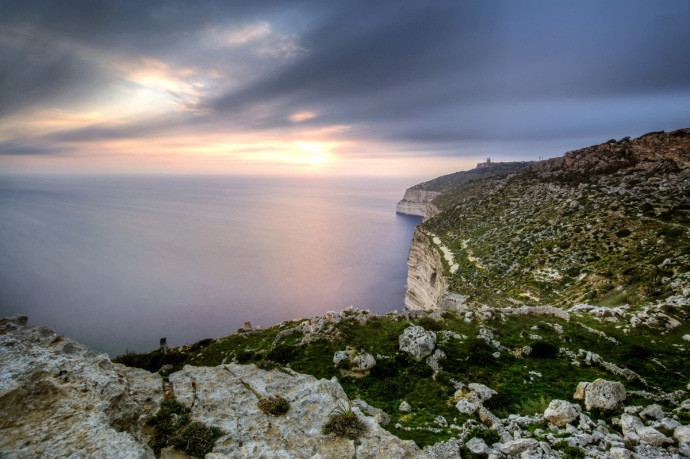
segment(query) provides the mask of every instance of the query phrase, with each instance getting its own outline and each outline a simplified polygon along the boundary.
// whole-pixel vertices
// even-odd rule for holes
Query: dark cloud
[[[194,104],[204,115],[174,115],[121,127],[99,125],[41,138],[44,144],[147,136],[182,130],[257,130],[286,129],[293,125],[289,114],[308,109],[319,116],[299,124],[316,128],[339,124],[351,126],[350,136],[408,145],[431,154],[453,154],[469,142],[496,141],[536,142],[563,139],[568,142],[690,125],[690,109],[672,101],[690,101],[690,3],[670,0],[662,5],[646,1],[514,2],[510,1],[444,2],[411,1],[367,2],[198,1],[97,1],[5,1],[0,27],[0,55],[0,117],[27,106],[87,97],[112,84],[118,78],[80,51],[80,46],[131,60],[149,57],[219,73],[228,78]],[[257,47],[200,47],[199,37],[206,32],[257,23],[264,20],[278,36],[297,36],[300,52],[285,58],[258,58]]]

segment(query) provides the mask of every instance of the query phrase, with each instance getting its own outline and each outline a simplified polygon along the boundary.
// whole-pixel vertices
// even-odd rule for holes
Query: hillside
[[[445,292],[426,292],[429,277],[437,277],[445,290],[461,295],[465,302],[501,306],[548,304],[559,306],[572,306],[579,303],[610,306],[640,305],[682,293],[687,288],[690,265],[690,169],[690,129],[665,133],[652,133],[633,140],[623,139],[571,152],[562,157],[533,164],[529,170],[503,179],[470,183],[447,189],[430,203],[442,212],[426,221],[418,228],[415,240],[421,254],[410,258],[408,307],[437,307],[426,300],[427,295],[438,300]],[[424,260],[426,255],[441,261]]]

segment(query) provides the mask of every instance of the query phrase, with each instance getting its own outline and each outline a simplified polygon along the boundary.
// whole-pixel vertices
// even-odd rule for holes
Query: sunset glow
[[[675,57],[690,54],[688,28],[673,19],[689,15],[687,3],[678,2],[663,11],[648,3],[621,10],[598,2],[589,9],[554,3],[523,5],[502,4],[500,17],[487,7],[461,2],[433,7],[421,3],[398,9],[384,4],[372,7],[367,22],[358,20],[362,13],[356,5],[323,3],[293,9],[257,4],[245,7],[230,3],[131,4],[99,0],[76,9],[39,1],[33,8],[7,7],[0,19],[0,63],[0,168],[3,172],[188,173],[366,175],[410,174],[429,177],[471,166],[489,156],[497,160],[533,160],[618,136],[638,135],[651,130],[685,127],[690,121],[690,90],[687,63],[655,51],[673,48]],[[654,42],[654,47],[629,48],[636,42],[624,38],[637,29],[640,43]],[[588,34],[580,34],[582,24],[588,24]],[[630,71],[630,66],[648,69],[644,72]],[[573,18],[558,26],[560,17]]]

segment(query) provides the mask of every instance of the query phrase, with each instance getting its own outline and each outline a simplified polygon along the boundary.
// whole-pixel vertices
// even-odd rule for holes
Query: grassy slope
[[[396,320],[390,317],[378,317],[362,326],[352,319],[336,325],[336,332],[306,345],[298,345],[302,334],[292,334],[272,345],[278,332],[296,326],[294,322],[247,334],[237,334],[214,341],[210,340],[163,355],[157,352],[119,357],[119,362],[155,371],[165,362],[175,366],[166,373],[180,369],[184,364],[212,366],[235,359],[243,363],[258,362],[263,366],[267,359],[319,378],[337,377],[350,397],[359,397],[390,414],[392,421],[387,430],[402,438],[414,440],[421,446],[449,438],[454,431],[446,428],[437,433],[421,430],[407,431],[393,427],[398,423],[407,427],[440,427],[432,421],[440,414],[458,426],[467,419],[459,414],[451,400],[455,390],[450,378],[466,383],[476,382],[485,384],[499,392],[488,405],[498,416],[513,413],[531,414],[544,409],[549,400],[558,398],[570,400],[579,381],[591,381],[600,377],[611,380],[623,380],[596,366],[574,366],[567,357],[560,355],[549,358],[515,357],[503,351],[497,360],[492,355],[496,350],[477,338],[480,326],[489,327],[502,344],[511,348],[520,348],[535,342],[529,335],[538,334],[545,341],[559,348],[592,350],[608,360],[636,371],[650,383],[667,391],[683,389],[690,371],[686,350],[682,345],[682,335],[689,333],[688,310],[676,310],[670,314],[685,323],[666,334],[660,334],[658,330],[642,327],[626,335],[614,324],[583,316],[577,319],[606,332],[621,342],[617,346],[571,321],[533,316],[509,316],[480,324],[449,313],[439,323],[427,318],[416,320]],[[419,324],[434,331],[447,330],[468,337],[464,339],[451,338],[439,346],[449,356],[442,363],[444,371],[434,380],[428,367],[398,352],[398,337],[409,324]],[[351,346],[385,358],[377,358],[377,364],[368,376],[360,378],[342,375],[332,364],[333,353]],[[412,414],[400,413],[397,408],[403,399],[413,407]],[[628,389],[644,389],[639,382],[623,381]],[[545,322],[562,325],[565,333],[559,334]],[[667,367],[666,371],[645,356],[653,356]],[[541,373],[541,377],[530,375],[529,371]],[[652,402],[637,400],[644,404]]]

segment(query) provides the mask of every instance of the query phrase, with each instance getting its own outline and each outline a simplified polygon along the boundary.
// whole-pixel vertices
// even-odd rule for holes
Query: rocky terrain
[[[418,227],[409,259],[407,308],[437,308],[446,292],[462,302],[500,306],[549,304],[559,306],[572,306],[579,303],[603,306],[641,305],[681,293],[687,287],[690,268],[690,168],[690,129],[667,133],[653,133],[631,140],[627,138],[567,153],[562,157],[532,164],[528,170],[499,179],[476,181],[447,188],[429,204],[441,212]]]
[[[452,173],[414,186],[406,190],[403,198],[397,205],[395,212],[429,218],[439,213],[439,208],[432,202],[443,192],[453,188],[470,184],[503,178],[511,174],[529,169],[531,162],[489,162],[478,164],[477,168],[469,171]]]
[[[352,307],[320,316],[284,322],[263,330],[248,323],[234,334],[177,348],[163,346],[153,352],[121,355],[114,362],[44,327],[28,327],[24,316],[0,320],[0,455],[15,457],[54,456],[122,457],[257,457],[596,458],[690,457],[690,242],[688,235],[690,200],[690,129],[607,142],[537,163],[500,163],[450,175],[411,188],[398,211],[425,213],[425,222],[417,228],[410,250],[406,310],[379,315]]]

